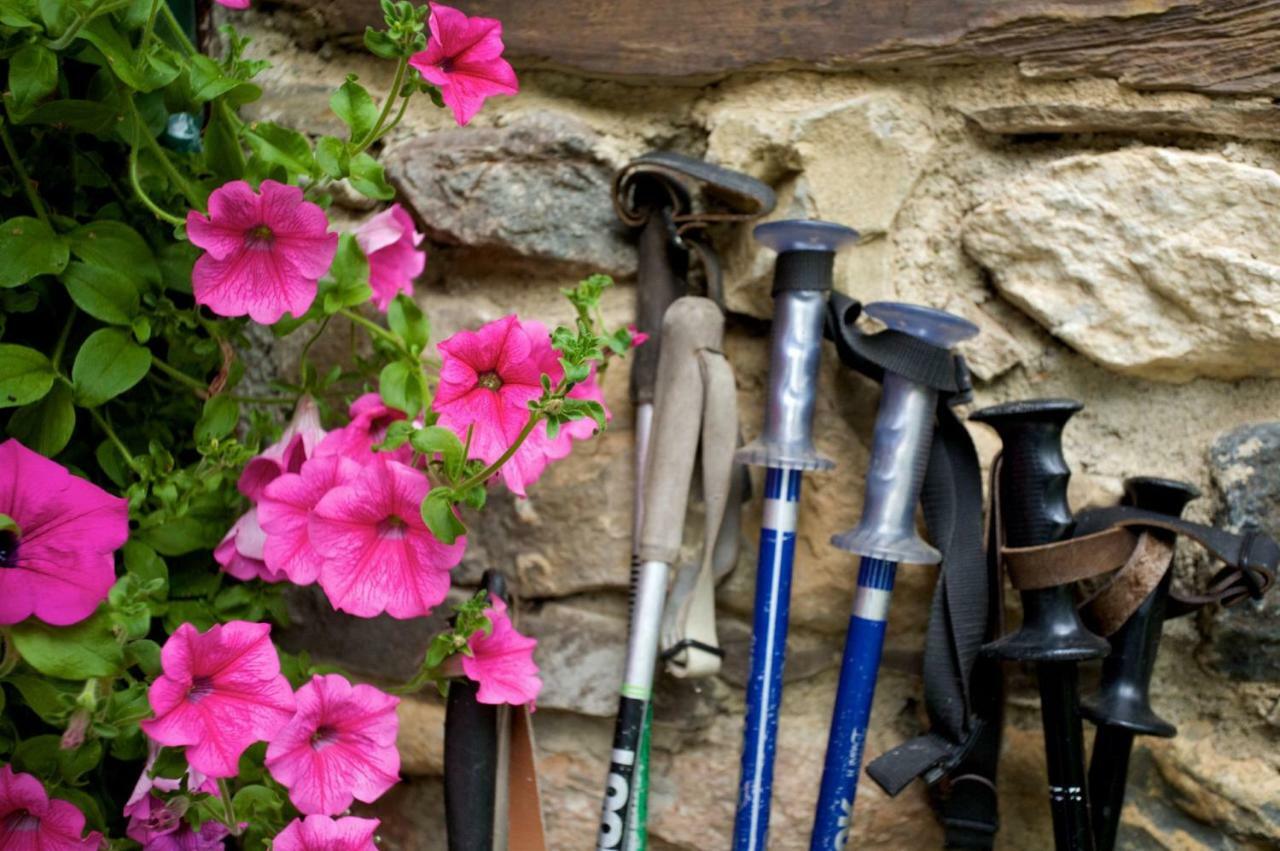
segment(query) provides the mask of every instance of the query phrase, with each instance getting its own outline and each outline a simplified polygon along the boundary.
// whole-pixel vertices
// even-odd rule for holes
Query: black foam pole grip
[[[649,337],[648,341],[633,351],[630,392],[633,404],[652,404],[660,349],[662,322],[667,309],[687,288],[683,278],[687,272],[688,254],[671,243],[668,225],[662,209],[652,209],[639,237],[639,265],[636,298],[636,329]]]
[[[792,291],[831,291],[833,283],[835,251],[792,250],[780,253],[777,257],[771,294],[775,296],[781,292]]]
[[[1008,403],[986,408],[973,413],[969,419],[988,424],[998,432],[1003,444],[1000,478],[1001,513],[1006,545],[1012,547],[1026,547],[1060,540],[1068,536],[1073,526],[1072,512],[1067,500],[1067,490],[1070,474],[1062,449],[1062,433],[1068,419],[1083,407],[1073,400],[1055,399]]]

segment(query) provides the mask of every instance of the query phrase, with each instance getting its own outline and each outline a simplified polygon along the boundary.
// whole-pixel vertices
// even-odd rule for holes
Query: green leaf
[[[244,131],[245,138],[253,153],[264,163],[281,166],[292,176],[300,175],[309,176],[315,172],[315,159],[309,142],[303,134],[271,122],[257,122]]]
[[[82,225],[67,235],[72,253],[77,257],[93,265],[121,271],[133,278],[139,278],[149,284],[158,285],[161,279],[160,268],[150,247],[140,234],[126,223],[112,220],[101,220]]]
[[[187,60],[187,73],[191,96],[197,104],[210,101],[228,92],[240,85],[240,81],[225,75],[221,67],[211,59],[202,55],[194,55]]]
[[[77,404],[87,408],[97,406],[129,390],[147,374],[151,365],[151,354],[149,350],[135,343],[126,332],[113,328],[103,328],[90,335],[77,353],[72,370],[72,377]]]
[[[379,389],[382,400],[390,407],[404,412],[409,419],[415,419],[422,408],[424,400],[420,379],[421,369],[404,361],[394,361],[382,369],[379,378]]]
[[[60,277],[74,303],[87,314],[108,324],[130,326],[139,309],[139,296],[134,277],[128,273],[129,266],[110,264],[98,265],[80,261],[72,261]]]
[[[9,59],[8,87],[13,97],[14,108],[19,112],[25,112],[56,89],[58,77],[57,59],[54,53],[45,46],[35,43],[28,43]]]
[[[148,676],[157,676],[161,670],[160,654],[162,649],[157,643],[148,639],[140,639],[129,642],[126,646],[126,660],[129,665],[138,667]]]
[[[390,329],[405,342],[411,351],[420,352],[430,340],[430,324],[428,318],[410,296],[400,293],[393,300],[388,308],[387,319]]]
[[[15,673],[6,677],[4,681],[17,689],[23,700],[41,719],[50,724],[61,725],[70,713],[74,702],[76,690],[74,686],[63,684],[45,677],[28,674]]]
[[[394,451],[409,441],[411,435],[416,427],[408,420],[399,419],[389,424],[384,439],[374,447],[375,451]]]
[[[74,625],[62,627],[51,626],[31,618],[11,628],[12,638],[24,661],[39,672],[48,676],[71,680],[85,680],[90,678],[116,676],[124,667],[123,649],[113,632],[111,619],[104,607],[92,616]]]
[[[421,506],[421,515],[424,522],[435,537],[444,544],[452,544],[462,535],[466,534],[466,528],[456,516],[453,506],[453,493],[449,488],[439,487],[432,490],[424,500]]]
[[[316,161],[323,172],[328,176],[336,180],[346,177],[349,169],[349,155],[346,143],[335,137],[326,135],[318,138],[316,142],[315,151]]]
[[[168,569],[163,559],[150,547],[140,541],[130,540],[125,543],[123,550],[123,559],[126,570],[145,584],[158,579],[164,584],[157,592],[157,596],[162,598],[168,595]]]
[[[69,248],[67,242],[55,234],[48,224],[32,217],[17,217],[6,220],[0,227],[0,287],[4,288],[17,286],[43,274],[59,274],[69,261]]]
[[[57,382],[43,399],[14,413],[7,426],[8,434],[17,439],[26,447],[50,458],[54,457],[66,447],[74,430],[76,418],[71,389],[64,382]]]
[[[395,190],[386,182],[383,165],[368,154],[362,152],[352,157],[349,166],[349,181],[356,190],[367,197],[379,200],[391,200],[395,195]]]
[[[228,436],[238,423],[240,414],[239,403],[228,395],[222,394],[209,398],[204,405],[202,415],[195,427],[195,436],[198,444]]]
[[[0,344],[0,408],[24,406],[40,400],[49,392],[56,377],[52,364],[44,354],[28,347],[11,344]]]
[[[399,56],[400,50],[395,40],[385,31],[376,30],[372,27],[367,27],[364,36],[364,44],[369,51],[379,58],[386,59],[394,59]]]
[[[332,314],[343,308],[356,306],[365,302],[371,297],[372,291],[369,285],[369,263],[353,234],[343,234],[327,277],[323,284],[323,308],[326,314]]]
[[[108,135],[116,126],[119,113],[113,105],[90,100],[58,99],[39,104],[14,123],[26,126],[37,125],[51,125],[61,128],[69,128],[101,137]]]
[[[377,122],[379,111],[366,89],[358,83],[355,75],[349,75],[343,85],[331,96],[330,105],[335,114],[350,128],[350,138],[353,143],[360,143],[368,136]]]
[[[416,430],[410,438],[410,442],[415,450],[428,456],[441,455],[450,479],[456,479],[460,477],[465,459],[463,444],[451,429],[436,426]]]
[[[232,119],[230,110],[217,105],[213,110],[203,135],[203,148],[206,165],[223,181],[237,180],[243,178],[245,171],[245,161],[237,128]]]

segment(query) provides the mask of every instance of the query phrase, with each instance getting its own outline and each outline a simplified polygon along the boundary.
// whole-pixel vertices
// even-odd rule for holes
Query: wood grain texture
[[[556,67],[594,76],[669,79],[717,77],[736,70],[765,67],[859,69],[995,62],[1016,64],[1028,76],[1062,78],[1084,76],[1110,77],[1137,89],[1179,89],[1221,93],[1280,93],[1280,0],[1075,0],[1057,3],[1034,0],[723,0],[469,0],[465,12],[502,19],[511,58],[521,67]],[[354,34],[379,21],[375,0],[278,0],[279,4],[303,14],[333,34]]]

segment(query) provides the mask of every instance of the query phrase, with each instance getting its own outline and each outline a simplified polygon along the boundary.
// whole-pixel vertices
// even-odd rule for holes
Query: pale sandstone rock
[[[1230,163],[1222,158],[1157,148],[1138,148],[1104,154],[1069,157],[1012,183],[999,198],[979,206],[964,220],[964,246],[973,257],[990,271],[999,290],[1061,340],[1109,369],[1164,381],[1187,381],[1199,376],[1233,379],[1253,375],[1280,376],[1280,217],[1280,176],[1273,171]]]
[[[1099,105],[1074,103],[1069,100],[1038,100],[1028,103],[988,105],[961,111],[987,132],[1011,135],[1054,133],[1120,133],[1143,134],[1155,133],[1198,134],[1239,138],[1273,140],[1280,139],[1280,112],[1270,100],[1225,101],[1205,96],[1180,93],[1155,97],[1128,92],[1129,98],[1117,104]]]
[[[401,772],[406,775],[425,776],[434,776],[443,774],[443,751],[445,708],[442,700],[420,694],[402,698],[397,708],[399,727],[397,745],[401,758]]]

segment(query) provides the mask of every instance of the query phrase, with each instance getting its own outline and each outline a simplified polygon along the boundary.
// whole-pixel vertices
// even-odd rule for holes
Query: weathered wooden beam
[[[857,0],[853,2],[805,0],[467,0],[465,12],[502,19],[510,56],[522,67],[554,67],[594,76],[661,79],[705,79],[748,68],[862,69],[994,62],[1015,64],[1028,76],[1062,78],[1085,76],[1110,77],[1137,89],[1178,89],[1222,93],[1280,93],[1280,0],[1070,0],[1066,2],[965,0]],[[304,14],[334,35],[354,34],[378,22],[379,8],[374,0],[277,0],[278,4]]]

